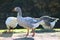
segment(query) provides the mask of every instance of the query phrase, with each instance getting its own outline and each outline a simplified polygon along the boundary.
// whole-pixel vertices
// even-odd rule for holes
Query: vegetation
[[[56,17],[60,18],[60,0],[0,0],[0,28],[3,29],[1,28],[6,28],[5,23],[6,18],[10,16],[17,16],[15,12],[12,12],[13,8],[17,6],[21,7],[23,14],[23,16],[38,17],[45,15],[50,15],[48,16]],[[59,27],[59,25],[60,23],[59,23],[55,26]],[[60,21],[59,20],[59,22],[60,22]]]

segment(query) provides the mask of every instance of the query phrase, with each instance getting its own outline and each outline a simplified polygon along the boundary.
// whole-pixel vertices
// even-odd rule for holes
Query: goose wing
[[[24,17],[24,19],[26,22],[33,23],[37,23],[39,21],[31,17]]]
[[[39,20],[44,20],[50,22],[52,22],[57,19],[52,17],[47,16],[43,16],[39,18],[41,19]]]

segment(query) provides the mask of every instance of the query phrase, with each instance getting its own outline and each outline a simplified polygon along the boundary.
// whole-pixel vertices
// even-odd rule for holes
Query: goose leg
[[[7,32],[10,32],[10,29],[7,29]]]
[[[11,32],[13,32],[13,29],[11,29]]]
[[[7,29],[8,27],[7,32],[10,32],[10,28],[8,26]]]
[[[11,32],[10,26],[8,29],[8,32]]]
[[[13,32],[13,29],[15,28],[11,28],[11,32]]]
[[[11,30],[12,29],[9,29],[9,33]]]
[[[30,35],[29,34],[29,28],[27,28],[27,32],[26,36]]]
[[[35,29],[32,29],[33,34],[32,37],[36,36],[35,35]]]

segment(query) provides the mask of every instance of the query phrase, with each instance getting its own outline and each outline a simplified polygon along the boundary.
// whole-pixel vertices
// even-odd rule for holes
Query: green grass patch
[[[14,29],[13,32],[19,33],[17,32],[22,33],[28,32],[27,31],[27,29]],[[2,29],[4,30],[0,30],[0,33],[2,33],[8,30],[6,29]],[[59,29],[57,28],[56,28],[52,30],[60,31],[60,27]],[[40,29],[35,29],[38,30],[42,30]],[[31,33],[31,30],[30,31]]]

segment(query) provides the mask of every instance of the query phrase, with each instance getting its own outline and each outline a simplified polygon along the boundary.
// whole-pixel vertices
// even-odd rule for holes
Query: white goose
[[[35,31],[35,28],[39,26],[40,22],[40,21],[30,17],[22,17],[22,12],[20,7],[16,7],[15,6],[14,11],[18,12],[17,16],[17,20],[19,25],[25,28],[27,28],[27,32],[26,36],[30,35],[29,34],[29,29],[32,29],[33,33],[32,37],[33,36],[35,35],[34,29]]]
[[[5,22],[6,25],[8,29],[7,33],[8,32],[12,31],[11,30],[10,28],[15,28],[17,25],[18,24],[17,19],[16,17],[8,17]]]
[[[40,17],[40,20],[42,20],[40,24],[42,25],[44,29],[51,29],[55,26],[56,22],[60,19],[58,18],[56,18],[48,16],[44,16]]]

